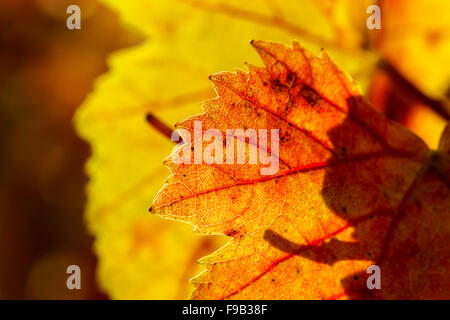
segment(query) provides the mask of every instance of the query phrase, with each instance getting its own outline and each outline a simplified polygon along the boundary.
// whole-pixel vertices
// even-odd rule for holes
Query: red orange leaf
[[[430,152],[422,140],[377,112],[365,102],[355,84],[333,62],[325,51],[318,57],[294,43],[292,48],[280,44],[254,41],[253,45],[263,59],[265,67],[248,66],[249,72],[225,72],[213,75],[211,80],[218,94],[218,98],[204,103],[204,113],[179,123],[177,128],[184,129],[182,151],[195,153],[195,145],[188,136],[199,138],[193,124],[200,120],[204,130],[215,128],[224,134],[228,128],[279,129],[279,170],[274,175],[261,175],[261,168],[266,167],[260,160],[255,164],[181,164],[175,161],[181,150],[176,149],[166,162],[172,173],[167,183],[154,200],[152,211],[164,216],[194,224],[197,232],[208,234],[226,234],[232,238],[228,244],[200,261],[207,269],[195,279],[196,288],[193,298],[216,299],[231,298],[246,299],[301,299],[374,297],[387,298],[450,298],[450,279],[446,274],[450,266],[450,251],[447,244],[450,239],[450,195],[448,179],[448,129],[438,152]],[[373,291],[366,288],[367,266],[376,263],[382,268],[382,289]],[[203,141],[202,152],[209,145]],[[245,156],[248,161],[250,146]]]

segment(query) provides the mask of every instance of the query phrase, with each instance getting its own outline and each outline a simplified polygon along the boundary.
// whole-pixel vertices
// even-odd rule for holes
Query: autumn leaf
[[[248,66],[249,71],[223,72],[210,77],[218,97],[203,104],[204,113],[180,122],[177,126],[184,141],[165,162],[172,173],[154,201],[151,211],[165,217],[193,224],[197,233],[228,235],[231,239],[226,245],[199,262],[207,269],[194,279],[196,299],[324,299],[351,298],[422,299],[450,297],[450,279],[448,272],[450,265],[450,186],[449,126],[443,134],[438,151],[430,151],[422,140],[377,112],[363,99],[358,88],[347,75],[340,71],[325,51],[318,57],[294,42],[292,48],[276,43],[253,41],[252,45],[264,61],[265,67]],[[279,152],[274,155],[279,162],[277,174],[263,175],[260,170],[268,165],[260,160],[255,164],[249,164],[251,141],[246,139],[245,164],[192,164],[179,161],[180,156],[188,154],[195,158],[195,147],[210,151],[214,142],[199,141],[199,137],[209,129],[216,129],[223,134],[233,128],[279,130]],[[368,265],[377,264],[381,268],[382,290],[369,290],[366,286]],[[227,151],[217,148],[214,155],[219,156]],[[271,141],[265,152],[276,145]],[[261,151],[261,139],[257,146]]]
[[[98,274],[101,286],[114,299],[179,299],[189,296],[188,279],[198,272],[197,259],[222,244],[220,239],[206,239],[192,234],[189,227],[174,222],[170,223],[146,214],[151,200],[164,182],[167,170],[160,164],[175,144],[145,120],[149,114],[169,128],[178,121],[200,111],[197,102],[214,96],[206,77],[215,71],[238,66],[242,57],[250,57],[255,54],[247,44],[254,37],[286,42],[295,37],[315,48],[327,46],[342,66],[367,88],[377,55],[361,50],[362,37],[350,28],[364,29],[364,23],[358,25],[358,12],[364,9],[365,0],[357,4],[349,0],[333,6],[315,1],[218,1],[102,0],[104,4],[117,11],[124,24],[141,32],[145,39],[140,45],[116,52],[109,59],[109,72],[98,79],[94,90],[78,110],[75,119],[77,131],[92,147],[92,156],[86,165],[90,180],[87,189],[86,221],[90,232],[95,236],[95,251],[99,258]],[[344,8],[353,8],[351,26],[346,18],[349,14]]]
[[[437,12],[443,16],[427,30],[427,23],[420,24],[420,33],[410,28],[408,13],[416,12],[404,2],[397,6],[381,1],[383,28],[375,45],[371,36],[378,31],[366,29],[366,8],[373,1],[335,0],[272,1],[262,0],[249,1],[213,0],[132,0],[101,0],[105,4],[117,11],[124,24],[141,31],[145,38],[141,45],[117,52],[109,59],[110,72],[98,80],[95,90],[77,111],[76,126],[81,136],[91,144],[93,154],[88,164],[89,183],[86,218],[89,229],[95,237],[95,250],[99,258],[99,276],[101,285],[112,298],[184,298],[189,291],[186,279],[196,273],[195,260],[205,252],[214,250],[221,242],[217,239],[210,241],[192,235],[189,228],[145,215],[149,202],[163,182],[166,173],[160,163],[174,145],[145,119],[148,114],[166,124],[169,129],[176,122],[198,112],[197,101],[214,97],[207,81],[207,75],[220,70],[232,69],[241,63],[242,56],[252,60],[254,53],[247,44],[249,39],[256,38],[287,42],[295,38],[314,50],[324,46],[332,53],[338,65],[352,75],[366,92],[380,54],[396,67],[396,63],[407,64],[413,69],[398,67],[412,82],[440,88],[437,96],[442,97],[445,83],[446,61],[440,50],[447,47],[445,4],[434,4],[426,10],[433,18]],[[436,133],[441,131],[442,120],[435,117],[424,127],[424,113],[410,112],[408,119],[419,119],[420,123],[405,123],[423,138],[437,144]],[[429,34],[439,34],[433,37],[435,45],[417,55],[414,45],[424,43]],[[394,52],[401,52],[401,57],[390,58]],[[395,23],[399,11],[405,15]],[[401,42],[402,49],[398,40],[404,37],[409,40]],[[394,10],[394,13],[385,15],[385,10]],[[430,82],[421,75],[433,77]]]

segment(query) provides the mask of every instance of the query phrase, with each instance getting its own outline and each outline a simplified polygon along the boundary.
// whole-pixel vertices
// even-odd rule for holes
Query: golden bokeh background
[[[80,1],[46,0],[0,0],[0,137],[1,149],[0,232],[0,299],[81,299],[106,297],[97,287],[95,279],[96,259],[92,252],[92,237],[88,235],[82,217],[85,200],[84,189],[87,179],[84,173],[84,164],[90,152],[88,144],[77,137],[72,124],[72,119],[75,109],[92,89],[94,78],[107,70],[106,57],[112,51],[138,42],[140,38],[135,34],[122,28],[115,13],[94,0]],[[66,27],[66,9],[69,4],[79,4],[83,9],[82,30],[69,31]],[[66,267],[71,264],[79,264],[82,270],[82,290],[66,290]]]

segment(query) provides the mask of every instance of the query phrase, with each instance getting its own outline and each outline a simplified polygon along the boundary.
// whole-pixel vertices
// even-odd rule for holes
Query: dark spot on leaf
[[[278,78],[276,79],[272,79],[271,82],[272,87],[278,87],[282,86],[282,85],[279,79]]]
[[[288,82],[291,86],[294,82],[295,84],[296,78],[296,74],[292,72],[289,72],[287,76],[287,84]]]
[[[233,229],[232,230],[226,231],[225,234],[230,237],[231,237],[235,236],[238,232],[237,230]]]
[[[312,106],[315,106],[321,98],[320,97],[315,90],[310,87],[309,86],[304,84],[300,91],[300,95]]]

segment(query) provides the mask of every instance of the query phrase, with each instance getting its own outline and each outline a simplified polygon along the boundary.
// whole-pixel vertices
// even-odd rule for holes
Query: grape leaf
[[[217,246],[217,240],[204,242],[190,234],[188,228],[145,216],[144,210],[162,182],[166,171],[158,166],[164,156],[174,146],[143,120],[149,112],[170,125],[198,111],[194,102],[211,97],[206,75],[215,71],[237,66],[242,56],[251,57],[252,53],[246,43],[250,38],[260,38],[285,41],[296,38],[314,48],[324,46],[332,52],[338,63],[356,79],[363,88],[367,87],[378,54],[365,50],[371,47],[370,34],[365,26],[365,10],[371,1],[336,0],[314,0],[294,1],[258,0],[249,2],[217,0],[179,0],[174,1],[138,0],[124,2],[120,0],[102,0],[105,4],[117,10],[124,22],[144,33],[148,39],[139,46],[116,53],[110,59],[111,72],[100,78],[94,92],[78,111],[76,121],[78,132],[92,144],[93,156],[88,164],[89,182],[86,215],[89,228],[96,237],[96,249],[100,263],[99,272],[101,284],[113,298],[183,298],[188,289],[183,286],[186,278],[195,273],[194,261],[201,251]],[[404,18],[380,41],[399,41],[389,34],[410,29]],[[435,59],[434,50],[419,51],[434,59],[413,59],[412,66],[437,60],[443,66],[443,58]],[[426,74],[437,71],[442,73],[448,70],[430,63]],[[446,10],[433,6],[430,16]],[[406,58],[409,51],[413,55],[416,48],[401,51]],[[444,24],[433,24],[438,29],[446,30]],[[419,32],[416,37],[422,37],[428,32]],[[408,39],[413,38],[414,33],[408,33]],[[445,80],[438,73],[438,80]]]
[[[450,294],[450,248],[449,129],[444,132],[438,151],[430,151],[424,142],[406,129],[384,117],[367,104],[352,80],[337,67],[325,51],[318,57],[294,42],[292,48],[271,42],[252,41],[253,45],[264,62],[264,67],[248,66],[249,71],[223,72],[210,77],[218,97],[203,104],[204,113],[176,124],[185,142],[165,161],[172,173],[154,201],[151,211],[164,217],[193,224],[197,233],[228,235],[231,239],[226,245],[199,262],[207,269],[193,280],[196,287],[192,298],[203,299],[306,299],[367,298],[448,298]],[[196,151],[189,136],[198,138],[197,122],[202,121],[202,131],[214,128],[223,133],[233,128],[279,129],[279,171],[273,175],[262,175],[260,170],[264,165],[259,158],[257,164],[188,164],[177,161],[181,153]],[[367,267],[375,263],[381,268],[382,290],[370,290],[366,287]],[[210,144],[202,142],[202,152]]]
[[[217,1],[103,0],[102,2],[118,12],[122,21],[141,32],[146,38],[140,45],[116,52],[109,59],[110,71],[98,79],[94,91],[78,110],[75,119],[77,132],[92,145],[92,156],[87,165],[89,178],[86,220],[90,231],[95,237],[95,250],[99,258],[99,283],[112,298],[127,299],[178,299],[186,297],[189,291],[187,279],[197,272],[196,260],[207,250],[212,250],[222,243],[219,239],[206,239],[193,235],[187,226],[167,222],[146,214],[147,208],[166,176],[166,170],[160,163],[175,145],[144,120],[149,113],[169,126],[200,110],[195,102],[212,97],[214,92],[210,89],[207,76],[220,68],[231,68],[238,65],[242,56],[254,54],[246,43],[253,38],[263,38],[284,41],[297,37],[317,47],[327,45],[341,64],[361,82],[368,84],[371,67],[376,63],[376,55],[360,51],[360,37],[350,32],[347,25],[336,24],[316,5],[316,1],[235,1]],[[364,9],[363,3],[356,5],[351,0],[345,0],[346,8],[353,7],[356,13]],[[339,39],[342,34],[348,35],[345,39]],[[348,49],[355,49],[350,56]],[[344,44],[347,51],[341,49]]]

